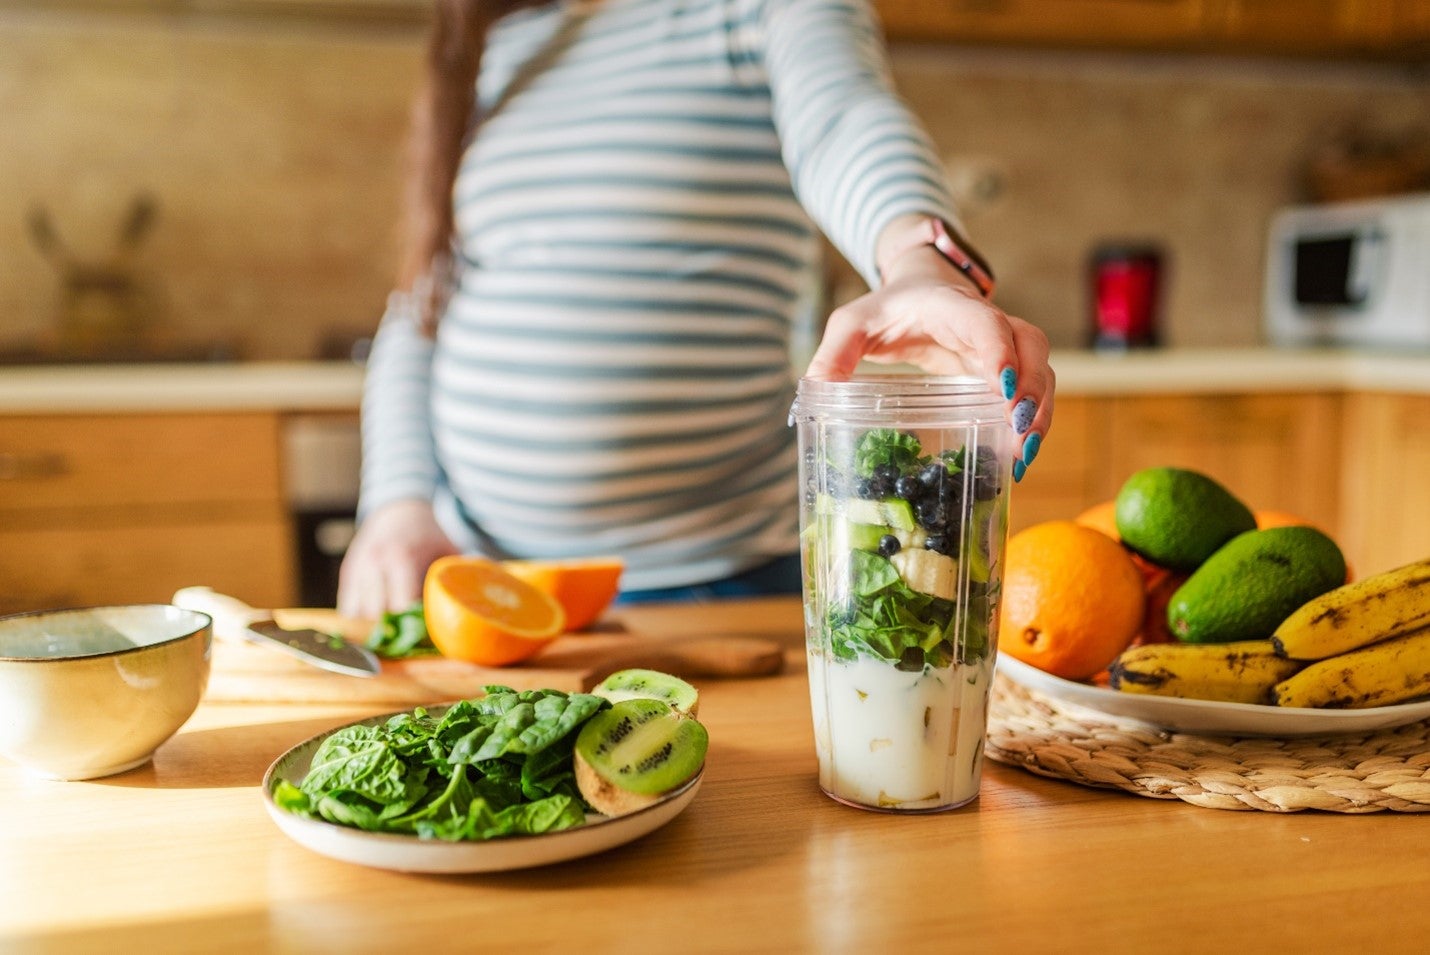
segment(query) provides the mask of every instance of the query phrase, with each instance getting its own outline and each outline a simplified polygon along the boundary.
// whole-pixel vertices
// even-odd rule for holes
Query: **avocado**
[[[1346,571],[1345,559],[1335,542],[1315,528],[1294,526],[1249,531],[1238,535],[1211,555],[1173,595],[1168,606],[1168,627],[1179,641],[1190,643],[1213,643],[1268,638],[1296,608],[1344,583]]]
[[[1157,467],[1135,472],[1122,486],[1115,500],[1115,521],[1118,532],[1126,546],[1157,564],[1177,570],[1193,571],[1231,539],[1256,527],[1256,521],[1250,509],[1217,481],[1199,472],[1171,467]]]

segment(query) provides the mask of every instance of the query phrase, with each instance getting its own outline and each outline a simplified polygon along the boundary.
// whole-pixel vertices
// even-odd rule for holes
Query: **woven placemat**
[[[1110,788],[1157,799],[1178,799],[1207,808],[1280,812],[1315,810],[1345,813],[1366,813],[1382,811],[1430,812],[1430,720],[1368,733],[1272,739],[1207,736],[1161,731],[1139,722],[1122,720],[1021,687],[1001,675],[995,678],[985,753],[990,758],[1040,775],[1098,788]]]

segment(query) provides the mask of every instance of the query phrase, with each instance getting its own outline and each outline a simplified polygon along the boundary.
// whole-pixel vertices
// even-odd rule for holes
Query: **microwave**
[[[1288,346],[1338,345],[1377,348],[1430,348],[1430,192],[1395,197],[1286,208],[1274,215],[1270,226],[1264,306],[1265,330],[1270,343]]]

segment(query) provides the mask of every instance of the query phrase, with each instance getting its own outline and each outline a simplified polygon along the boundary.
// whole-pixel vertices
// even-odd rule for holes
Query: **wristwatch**
[[[930,245],[951,264],[971,280],[985,298],[991,298],[995,285],[994,276],[985,259],[961,236],[956,237],[941,218],[929,217],[923,226],[912,232],[908,241],[889,258],[890,263],[911,249]]]

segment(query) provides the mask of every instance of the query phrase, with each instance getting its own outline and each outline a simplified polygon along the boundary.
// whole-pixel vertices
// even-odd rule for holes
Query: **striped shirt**
[[[794,435],[786,424],[795,378],[789,355],[791,331],[820,265],[820,229],[873,285],[876,237],[892,218],[909,212],[954,214],[929,140],[893,93],[879,31],[863,0],[559,0],[504,17],[491,31],[477,88],[485,120],[464,157],[454,189],[459,275],[434,343],[420,336],[406,309],[389,307],[373,346],[364,395],[362,514],[397,498],[432,499],[444,528],[464,550],[498,556],[551,557],[615,554],[626,560],[625,589],[678,586],[726,576],[797,549]]]

